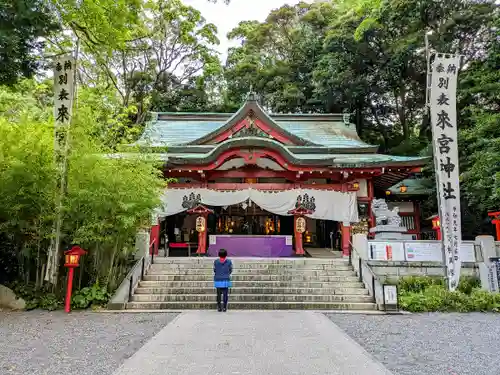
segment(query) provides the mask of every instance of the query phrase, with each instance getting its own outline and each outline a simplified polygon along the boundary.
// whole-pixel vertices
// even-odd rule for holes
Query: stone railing
[[[115,292],[108,303],[107,308],[111,310],[120,310],[125,309],[126,305],[130,300],[132,294],[138,284],[143,278],[150,266],[154,261],[154,252],[152,248],[154,244],[149,242],[149,233],[146,231],[140,231],[136,236],[136,262]]]
[[[350,243],[351,247],[350,260],[355,271],[359,278],[359,281],[363,283],[376,304],[378,309],[382,309],[383,304],[383,287],[380,279],[368,263],[366,259],[363,258],[363,252],[358,249],[359,243],[359,239],[361,239],[361,248],[363,247],[362,243],[367,240],[365,235],[361,235],[356,242],[357,236],[353,236],[353,242]]]
[[[362,235],[353,235],[353,257],[359,256],[363,261],[363,267],[368,268],[378,278],[380,283],[384,283],[388,279],[395,280],[404,276],[444,276],[445,272],[441,245],[441,241],[380,240],[368,240]],[[463,241],[461,248],[461,275],[479,277],[478,263],[483,259],[482,247],[474,241]],[[489,253],[500,257],[500,242],[495,242],[495,250]],[[352,261],[357,270],[361,267],[358,259]],[[370,280],[362,280],[366,284]]]

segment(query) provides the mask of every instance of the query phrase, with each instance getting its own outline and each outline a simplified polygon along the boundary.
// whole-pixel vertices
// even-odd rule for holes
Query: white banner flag
[[[71,119],[74,89],[74,77],[75,61],[74,57],[70,55],[59,56],[54,63],[54,108],[55,130],[55,148],[56,154],[63,154],[66,146],[67,136],[67,132]]]
[[[460,193],[459,178],[459,166],[456,101],[457,79],[460,61],[460,56],[442,55],[438,54],[433,62],[430,101],[430,110],[433,140],[433,145],[439,197],[439,206],[445,265],[447,270],[448,284],[450,290],[455,290],[459,283],[461,263],[460,255],[461,235]]]

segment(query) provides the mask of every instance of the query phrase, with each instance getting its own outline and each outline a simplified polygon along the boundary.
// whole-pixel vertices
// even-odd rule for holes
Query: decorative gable
[[[255,95],[251,94],[243,106],[224,125],[208,134],[189,143],[192,144],[203,145],[220,143],[232,138],[251,137],[260,137],[274,140],[285,145],[290,145],[301,146],[310,144],[311,143],[295,135],[284,129],[273,120],[260,106],[257,101]]]
[[[274,138],[255,123],[253,113],[250,113],[245,119],[243,126],[238,130],[237,130],[228,137],[230,138],[249,137],[253,137]]]

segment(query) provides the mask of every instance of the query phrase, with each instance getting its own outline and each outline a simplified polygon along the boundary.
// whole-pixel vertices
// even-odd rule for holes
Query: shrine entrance
[[[251,189],[246,189],[231,191],[221,191],[199,188],[201,189],[177,189],[166,192],[170,195],[166,199],[171,214],[166,214],[164,229],[169,244],[190,243],[193,248],[197,247],[197,253],[215,256],[221,248],[226,249],[230,256],[253,257],[288,257],[298,255],[305,255],[305,248],[311,247],[331,249],[340,247],[338,224],[333,218],[338,217],[356,217],[357,213],[354,194],[338,192],[333,190],[293,189],[282,191],[262,191]]]

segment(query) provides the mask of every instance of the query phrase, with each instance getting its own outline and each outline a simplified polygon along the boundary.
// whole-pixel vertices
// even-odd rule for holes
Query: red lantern
[[[296,220],[296,231],[299,233],[304,233],[306,230],[306,221],[304,217],[298,217]]]
[[[85,255],[87,252],[82,249],[78,246],[73,246],[72,248],[64,253],[65,255],[65,262],[64,266],[70,268],[78,267],[79,265],[80,256]]]
[[[431,219],[432,219],[432,229],[436,231],[437,240],[441,240],[441,231],[440,218],[438,215],[434,215]]]
[[[81,256],[88,253],[78,246],[73,246],[72,248],[64,253],[65,257],[65,262],[64,266],[70,269],[68,271],[67,289],[65,303],[65,312],[68,313],[70,312],[71,305],[72,283],[73,285],[74,268],[79,267],[79,261]]]

